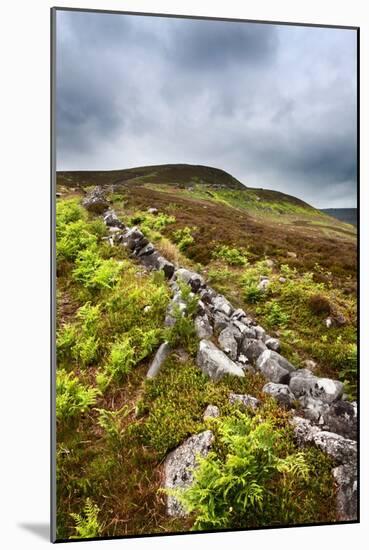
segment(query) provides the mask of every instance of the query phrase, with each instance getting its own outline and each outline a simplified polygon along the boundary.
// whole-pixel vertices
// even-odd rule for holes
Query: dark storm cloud
[[[356,136],[355,35],[354,31],[191,20],[67,12],[58,12],[57,36],[57,153],[58,169],[111,169],[153,164],[183,162],[212,165],[226,170],[249,186],[277,189],[300,197],[319,207],[355,206],[356,182]]]

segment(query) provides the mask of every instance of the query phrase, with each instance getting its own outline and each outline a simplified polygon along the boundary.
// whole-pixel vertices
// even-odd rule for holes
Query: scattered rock
[[[327,328],[330,328],[333,324],[332,318],[330,317],[329,317],[325,319],[324,322]]]
[[[270,395],[282,406],[287,408],[291,408],[295,399],[295,397],[291,391],[288,385],[269,382],[263,387],[262,391]]]
[[[265,262],[266,266],[270,268],[273,268],[274,266],[275,265],[273,260],[271,259],[266,259]]]
[[[266,337],[266,332],[261,326],[257,325],[253,327],[255,328],[254,329],[256,334],[256,338],[260,340],[265,341]]]
[[[295,259],[297,258],[297,254],[294,252],[292,252],[288,251],[287,254],[288,257]]]
[[[241,377],[244,377],[244,373],[241,367],[237,365],[222,351],[214,345],[211,341],[205,340],[201,340],[199,346],[196,362],[204,374],[208,375],[212,380],[216,381],[228,374]]]
[[[250,395],[246,394],[240,394],[230,393],[229,398],[230,403],[232,404],[236,403],[240,403],[245,406],[245,407],[254,409],[254,410],[260,405],[260,401],[256,398]]]
[[[203,417],[204,421],[205,420],[209,418],[215,418],[220,416],[220,412],[218,407],[214,405],[208,405],[205,410]]]
[[[268,278],[264,278],[259,282],[258,287],[258,289],[264,292],[268,287],[270,283],[270,280]]]
[[[158,213],[158,209],[154,207],[151,207],[147,209],[147,212],[151,214],[155,214],[154,215]]]
[[[338,521],[357,521],[357,506],[358,502],[357,485],[357,470],[355,464],[344,464],[333,469],[332,473],[335,479],[337,490],[336,501],[337,503]]]
[[[324,422],[322,418],[323,413],[329,408],[329,405],[325,403],[319,399],[315,399],[307,395],[304,395],[298,399],[303,416],[313,422],[321,424]]]
[[[279,279],[278,279],[281,284],[282,282],[282,284],[286,282],[286,278],[284,277],[279,277]]]
[[[160,346],[157,351],[153,360],[147,373],[147,378],[154,378],[158,373],[163,363],[171,352],[170,346],[168,342],[163,342]]]
[[[164,487],[167,489],[183,489],[189,487],[193,481],[193,472],[197,465],[198,456],[206,456],[209,452],[211,448],[213,440],[213,433],[208,430],[192,436],[168,455],[164,462]],[[174,496],[169,495],[167,499],[167,512],[169,516],[185,517],[186,513],[183,507]]]
[[[274,351],[279,352],[280,350],[280,341],[276,338],[267,338],[265,342],[266,347]]]
[[[208,316],[206,314],[201,316],[196,316],[194,323],[195,327],[196,333],[199,339],[209,339],[211,338],[213,334],[213,330],[211,324],[210,324]]]

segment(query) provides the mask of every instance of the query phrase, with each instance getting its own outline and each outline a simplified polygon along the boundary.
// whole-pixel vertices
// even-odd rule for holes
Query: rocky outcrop
[[[207,455],[211,448],[213,440],[213,433],[209,430],[196,434],[189,438],[166,457],[164,464],[164,487],[167,489],[183,489],[191,485],[193,481],[193,473],[198,463],[198,457]],[[177,499],[173,495],[169,495],[167,499],[167,512],[169,516],[175,516],[184,517],[186,513],[184,509]]]
[[[357,506],[358,502],[357,483],[357,471],[355,465],[349,464],[344,464],[333,469],[332,471],[337,487],[337,493],[336,498],[338,518],[339,521],[357,521]]]

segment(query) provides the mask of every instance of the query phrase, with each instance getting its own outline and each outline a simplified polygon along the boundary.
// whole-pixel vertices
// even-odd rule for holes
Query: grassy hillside
[[[247,188],[222,171],[209,168],[179,165],[106,172],[58,173],[57,236],[57,386],[58,538],[186,531],[194,526],[195,517],[171,519],[165,515],[165,495],[160,491],[163,458],[190,435],[208,427],[202,416],[207,404],[218,405],[222,414],[236,419],[240,411],[228,401],[229,392],[249,393],[262,400],[260,418],[277,436],[274,449],[282,460],[296,453],[286,413],[260,391],[265,382],[259,373],[242,378],[225,378],[215,385],[195,366],[197,339],[190,319],[171,332],[163,324],[170,297],[169,285],[159,273],[145,271],[122,247],[110,247],[107,238],[110,234],[99,218],[88,213],[79,205],[89,187],[98,183],[107,189],[107,198],[122,221],[130,226],[137,225],[167,259],[201,273],[211,285],[260,322],[272,336],[281,337],[282,353],[299,368],[307,359],[316,362],[315,373],[342,379],[352,400],[356,393],[356,229],[324,215],[302,201],[277,192]],[[309,476],[274,477],[269,488],[277,500],[265,506],[261,519],[250,519],[247,526],[335,521],[335,503],[330,460],[318,450],[309,447],[302,457]],[[165,340],[175,338],[177,351],[167,360],[156,380],[144,379],[156,349]],[[260,277],[268,277],[270,284],[264,291],[259,288]],[[334,325],[328,328],[324,321],[330,315]],[[147,211],[151,206],[159,210],[155,215]],[[221,444],[217,452],[225,454]]]

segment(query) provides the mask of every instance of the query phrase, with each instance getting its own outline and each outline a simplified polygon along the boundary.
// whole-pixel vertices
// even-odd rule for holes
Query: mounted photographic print
[[[53,239],[52,472],[52,540],[58,541],[358,522],[357,437],[357,262],[358,110],[357,69],[359,28],[355,28],[53,8],[52,13],[52,235]]]

